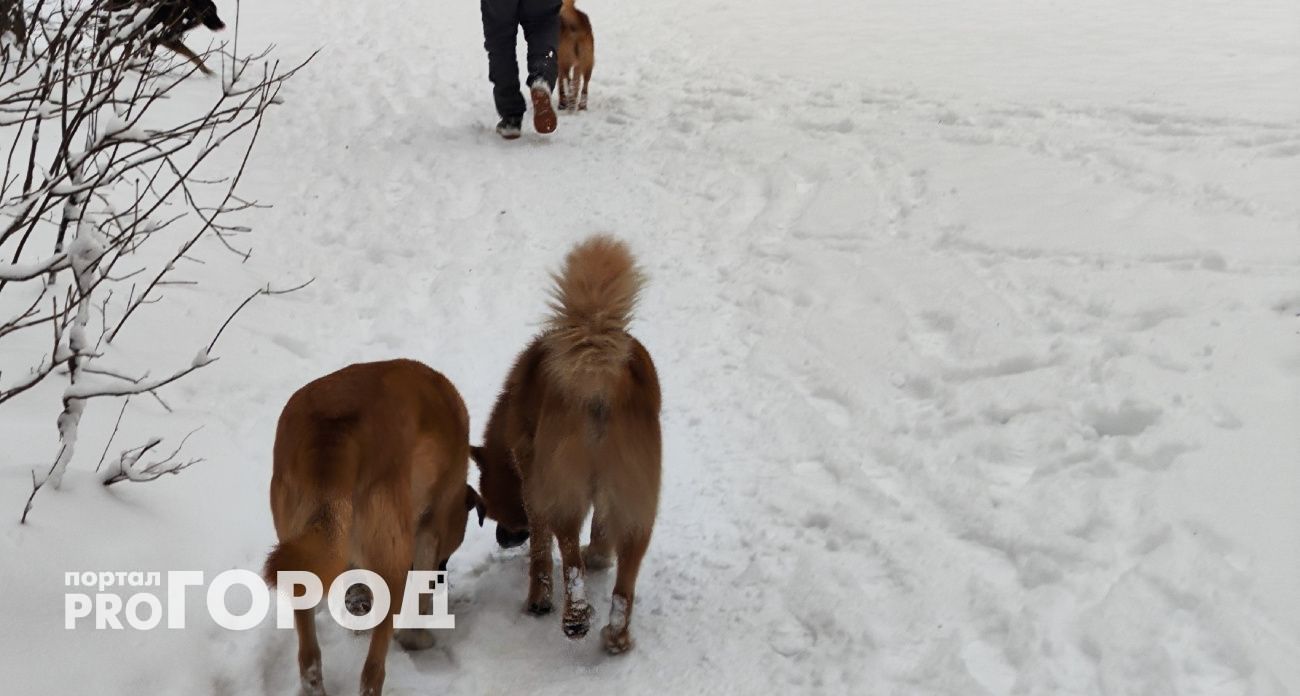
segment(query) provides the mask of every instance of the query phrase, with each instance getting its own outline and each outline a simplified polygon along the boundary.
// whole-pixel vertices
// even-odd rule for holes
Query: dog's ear
[[[467,484],[466,489],[466,508],[467,512],[472,509],[477,510],[478,522],[481,528],[484,524],[486,513],[485,505],[481,497],[473,487]]]
[[[478,466],[482,467],[483,463],[483,448],[479,446],[471,446],[470,453],[471,458]]]

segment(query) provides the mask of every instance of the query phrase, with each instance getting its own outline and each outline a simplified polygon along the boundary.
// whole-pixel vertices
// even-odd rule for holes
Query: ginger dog
[[[614,553],[618,564],[608,624],[601,632],[606,650],[621,654],[633,646],[629,630],[638,572],[649,543],[657,510],[661,471],[660,392],[655,367],[646,349],[626,331],[643,279],[624,243],[599,235],[579,244],[568,256],[552,291],[552,313],[543,332],[518,357],[490,416],[483,446],[470,451],[481,470],[480,484],[488,515],[498,521],[497,537],[502,546],[518,545],[531,537],[527,610],[539,616],[552,610],[552,534],[558,540],[565,579],[562,629],[569,638],[580,638],[589,632],[592,610],[584,593],[585,570],[607,568]],[[580,553],[579,535],[587,513],[594,507],[590,545]]]
[[[385,677],[385,661],[393,631],[393,616],[400,611],[407,571],[444,569],[447,560],[463,541],[468,511],[478,508],[482,525],[481,499],[466,482],[469,455],[467,410],[457,390],[442,374],[410,359],[352,365],[307,384],[290,398],[280,417],[274,447],[274,471],[269,492],[279,544],[267,556],[264,575],[274,585],[277,572],[290,570],[314,572],[326,589],[349,566],[370,570],[384,578],[391,598],[390,614],[373,631],[360,682],[362,695],[380,695]],[[295,626],[299,641],[298,658],[303,691],[311,696],[325,694],[313,609],[295,610]],[[395,637],[408,650],[432,646],[432,632],[426,629],[401,629]],[[428,595],[421,596],[421,613],[430,612]]]
[[[563,0],[560,15],[560,35],[557,52],[560,97],[558,106],[559,110],[573,109],[576,100],[576,110],[586,110],[588,102],[588,88],[594,66],[594,37],[589,17],[574,7],[574,0]],[[575,87],[580,77],[581,81],[580,93],[575,94]]]

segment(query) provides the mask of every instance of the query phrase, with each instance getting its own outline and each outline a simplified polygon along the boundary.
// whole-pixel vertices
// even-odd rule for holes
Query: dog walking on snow
[[[585,593],[585,571],[606,568],[618,558],[607,626],[602,631],[604,646],[611,653],[626,652],[633,644],[629,629],[637,578],[656,518],[661,474],[660,390],[655,367],[645,347],[626,331],[643,278],[624,243],[599,235],[580,244],[570,252],[552,290],[552,311],[545,328],[517,358],[488,422],[483,445],[470,451],[481,471],[480,489],[488,516],[497,521],[497,540],[503,547],[531,543],[527,610],[540,616],[552,610],[552,537],[558,540],[564,575],[562,629],[569,638],[580,638],[588,634],[593,612]],[[580,551],[579,535],[588,512],[594,508],[590,545]]]
[[[559,71],[559,110],[573,109],[587,110],[588,88],[594,66],[594,37],[589,16],[574,7],[574,0],[563,0],[560,16],[560,36],[558,53]],[[578,91],[579,80],[581,85]]]

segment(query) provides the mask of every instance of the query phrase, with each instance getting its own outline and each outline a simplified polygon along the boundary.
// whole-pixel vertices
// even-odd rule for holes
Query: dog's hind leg
[[[553,571],[552,548],[552,534],[549,527],[539,519],[540,515],[529,515],[529,551],[530,555],[529,576],[529,589],[526,606],[527,612],[539,616],[547,614],[552,610],[552,575]]]
[[[315,608],[294,610],[295,627],[298,637],[299,645],[298,658],[302,691],[307,696],[325,696],[326,692],[323,685],[323,678],[320,647],[316,635]]]
[[[572,81],[571,68],[562,58],[559,65],[557,90],[559,95],[558,109],[563,110],[569,109],[572,104],[571,99]]]
[[[587,109],[588,95],[588,89],[594,67],[594,42],[589,40],[582,46],[581,55],[580,66],[575,66],[575,78],[577,77],[578,67],[580,67],[582,80],[581,90],[578,100],[577,109],[583,111]]]
[[[419,520],[413,519],[409,489],[399,486],[370,491],[355,504],[351,540],[353,553],[357,566],[372,571],[381,578],[389,596],[389,604],[381,622],[374,627],[360,679],[361,696],[381,696],[386,673],[386,657],[393,638],[395,614],[400,612],[403,604],[405,579],[413,563],[414,544]]]
[[[584,67],[582,79],[581,91],[578,100],[577,109],[581,111],[587,110],[588,100],[588,90],[594,63],[589,60]]]
[[[634,531],[619,542],[617,575],[611,601],[611,606],[608,625],[603,629],[601,634],[607,651],[613,654],[623,653],[631,649],[633,645],[629,629],[632,614],[636,583],[641,563],[648,547],[650,536],[649,529]]]
[[[436,571],[439,561],[437,557],[439,553],[434,514],[430,509],[423,514],[417,527],[413,552],[412,569],[418,571]],[[423,628],[395,629],[395,639],[405,650],[414,651],[428,649],[434,645],[434,634],[431,629]],[[420,594],[418,612],[422,615],[432,614],[432,596],[428,594]]]
[[[582,523],[586,510],[576,515],[567,515],[562,519],[555,522],[555,533],[560,549],[565,585],[565,607],[562,619],[562,627],[565,635],[572,639],[584,637],[588,633],[593,610],[586,598],[585,585],[585,567],[580,549],[580,535]]]
[[[405,569],[397,570],[392,567],[381,570],[376,569],[387,585],[391,603],[389,611],[382,621],[373,630],[371,641],[362,672],[360,683],[360,696],[381,696],[386,675],[386,658],[394,631],[394,615],[400,611],[403,596]]]
[[[611,567],[612,545],[608,532],[608,523],[603,512],[602,505],[597,502],[592,522],[590,542],[583,550],[583,560],[587,568],[591,570],[603,570]]]

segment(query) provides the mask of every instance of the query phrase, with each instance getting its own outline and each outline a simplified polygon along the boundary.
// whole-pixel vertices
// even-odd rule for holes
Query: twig
[[[98,462],[95,471],[98,473],[103,465],[105,458],[110,447],[117,434],[126,409],[130,402],[131,396],[124,399],[113,429],[105,445]]]
[[[281,290],[272,290],[269,285],[256,291],[251,294],[242,302],[235,309],[227,318],[220,327],[210,343],[206,352],[211,352],[215,346],[216,343],[225,329],[240,311],[257,297],[264,295],[270,296],[288,294],[302,289],[314,282],[314,277],[296,286]]]

